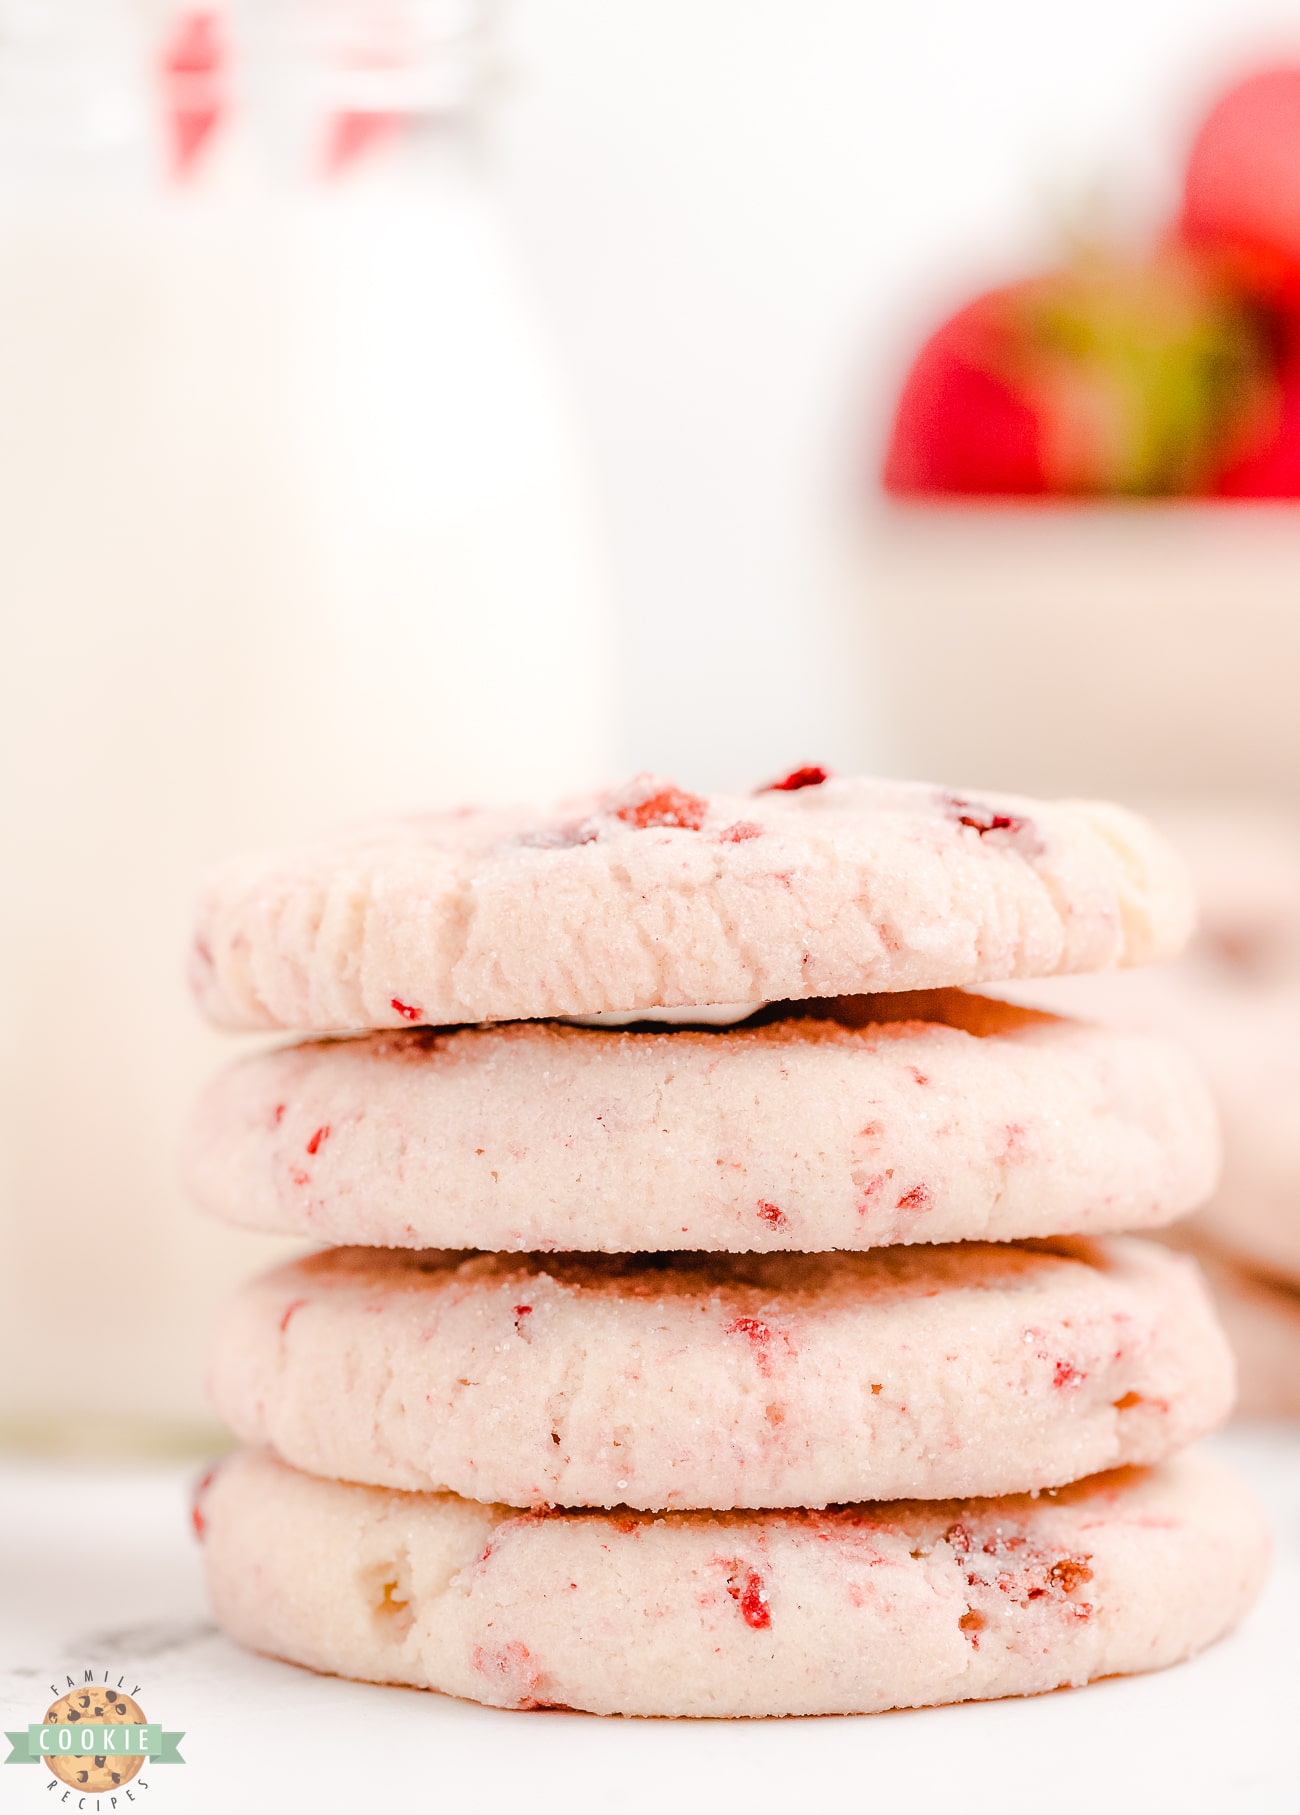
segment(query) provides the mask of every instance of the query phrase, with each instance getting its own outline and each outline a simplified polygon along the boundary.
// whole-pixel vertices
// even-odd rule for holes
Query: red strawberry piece
[[[785,791],[799,791],[807,787],[820,786],[830,779],[830,771],[820,765],[806,765],[797,768],[787,774],[783,778],[763,786],[756,792]]]
[[[617,807],[616,817],[637,829],[644,830],[664,827],[698,830],[703,826],[708,810],[708,801],[669,784],[648,797]]]

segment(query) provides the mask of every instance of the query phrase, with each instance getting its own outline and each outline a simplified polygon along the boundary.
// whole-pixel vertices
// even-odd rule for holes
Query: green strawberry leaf
[[[1275,402],[1274,356],[1267,322],[1257,309],[1184,254],[1169,253],[1142,264],[1095,253],[1015,293],[1004,343],[1013,383],[1033,400],[1042,424],[1044,462],[1056,491],[1134,496],[1187,495],[1203,490],[1216,472],[1256,437]]]

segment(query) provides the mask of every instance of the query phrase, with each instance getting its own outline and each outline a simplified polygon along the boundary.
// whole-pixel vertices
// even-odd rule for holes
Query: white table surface
[[[214,1630],[205,1608],[199,1554],[187,1527],[190,1468],[75,1469],[11,1460],[0,1465],[0,1711],[7,1729],[40,1720],[64,1674],[109,1668],[139,1685],[147,1718],[184,1731],[185,1767],[146,1767],[134,1804],[152,1811],[445,1810],[474,1815],[604,1811],[787,1811],[829,1798],[837,1810],[962,1815],[1119,1811],[1300,1812],[1300,1428],[1238,1427],[1215,1441],[1254,1485],[1271,1513],[1277,1548],[1267,1593],[1239,1631],[1191,1663],[1166,1672],[1028,1699],[863,1717],[754,1722],[626,1722],[558,1712],[502,1713],[416,1691],[346,1683],[241,1653]],[[78,1808],[76,1795],[60,1806],[49,1772],[39,1765],[0,1771],[4,1810]]]

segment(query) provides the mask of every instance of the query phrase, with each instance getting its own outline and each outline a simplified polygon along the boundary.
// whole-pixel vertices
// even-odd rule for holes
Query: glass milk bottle
[[[211,1314],[235,1278],[276,1258],[275,1244],[206,1225],[178,1190],[176,1146],[200,1081],[240,1047],[198,1027],[182,984],[190,901],[204,866],[246,845],[293,839],[366,811],[549,794],[601,782],[610,772],[614,688],[590,512],[564,403],[496,218],[478,122],[491,48],[480,11],[461,5],[265,0],[223,13],[90,0],[35,6],[0,0],[0,586],[6,645],[2,687],[4,889],[0,979],[0,1419],[10,1439],[48,1446],[159,1447],[206,1424],[200,1377]]]

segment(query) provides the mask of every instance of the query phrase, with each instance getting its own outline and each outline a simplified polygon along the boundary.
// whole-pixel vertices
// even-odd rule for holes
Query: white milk
[[[546,795],[603,781],[610,771],[613,679],[587,499],[558,390],[517,283],[471,146],[447,123],[406,132],[327,183],[304,166],[262,174],[255,145],[230,129],[195,182],[167,183],[156,154],[120,159],[115,182],[15,183],[0,205],[0,560],[4,887],[0,895],[0,1096],[4,1118],[0,1270],[0,1419],[26,1439],[111,1441],[127,1426],[151,1443],[203,1420],[202,1356],[214,1308],[238,1276],[275,1259],[277,1245],[209,1226],[184,1200],[176,1178],[179,1131],[201,1080],[240,1048],[200,1028],[181,984],[191,899],[203,867],[242,846],[291,839],[374,809]]]

